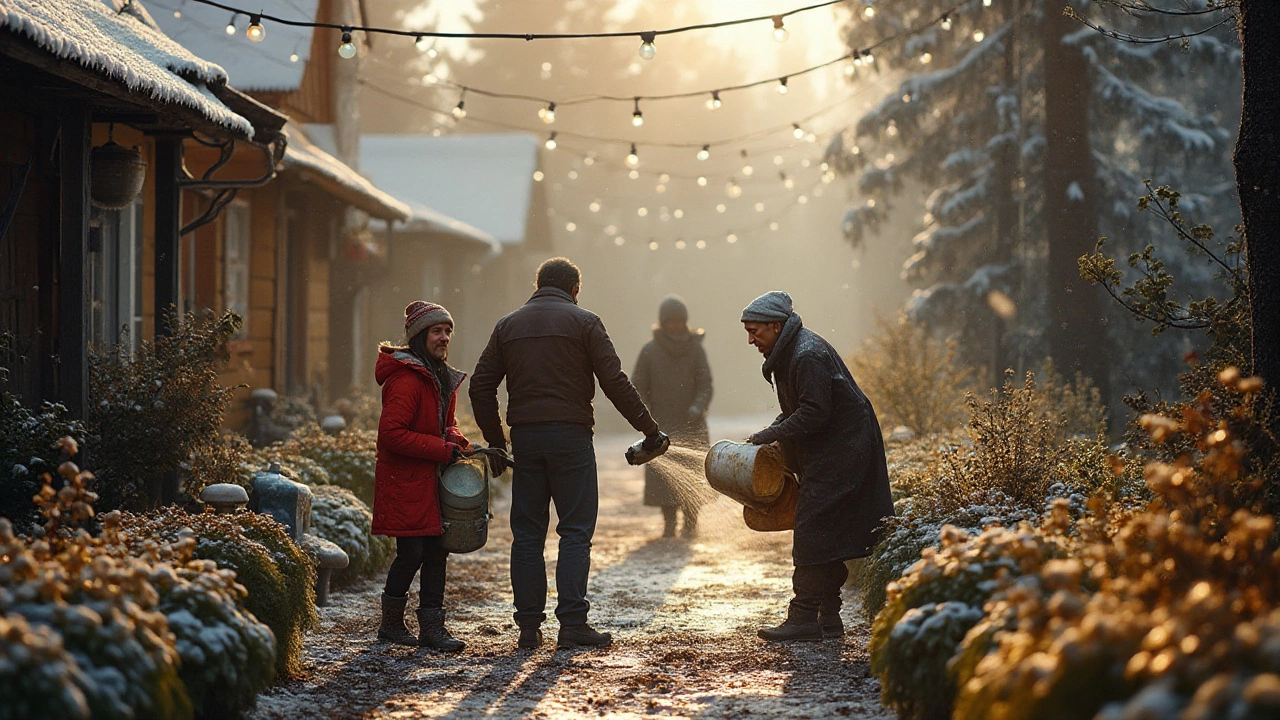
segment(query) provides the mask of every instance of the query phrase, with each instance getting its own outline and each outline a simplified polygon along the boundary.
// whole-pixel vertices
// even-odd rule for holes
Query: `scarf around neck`
[[[792,312],[790,316],[785,322],[775,345],[762,364],[762,373],[765,379],[772,385],[774,382],[773,377],[778,366],[784,357],[788,357],[792,354],[793,346],[800,331],[803,327],[802,317],[797,312]]]

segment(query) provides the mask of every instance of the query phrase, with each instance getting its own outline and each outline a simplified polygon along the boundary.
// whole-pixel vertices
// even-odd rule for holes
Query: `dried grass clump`
[[[906,426],[918,436],[949,431],[963,424],[966,417],[965,393],[975,386],[975,370],[958,362],[956,342],[934,338],[923,325],[911,322],[905,315],[891,321],[883,318],[876,319],[877,334],[867,339],[863,347],[851,359],[850,366],[857,383],[876,408],[879,419],[885,427]]]

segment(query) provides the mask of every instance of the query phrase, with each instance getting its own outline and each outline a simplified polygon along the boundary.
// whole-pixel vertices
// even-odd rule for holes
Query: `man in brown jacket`
[[[515,607],[514,618],[520,628],[519,648],[532,649],[541,644],[547,588],[544,548],[549,520],[549,504],[554,501],[558,517],[559,553],[556,575],[560,629],[557,644],[562,647],[610,645],[611,634],[597,632],[586,623],[589,607],[586,595],[591,543],[597,519],[598,489],[592,434],[595,382],[631,425],[646,436],[645,449],[657,448],[666,439],[624,370],[600,318],[576,304],[582,280],[579,269],[565,257],[544,261],[536,273],[537,290],[526,304],[498,322],[472,376],[469,394],[476,421],[490,447],[506,449],[496,392],[505,377],[508,397],[507,422],[511,429],[511,445],[516,460],[510,517],[512,533],[511,575]],[[495,476],[506,469],[500,455],[489,455]]]

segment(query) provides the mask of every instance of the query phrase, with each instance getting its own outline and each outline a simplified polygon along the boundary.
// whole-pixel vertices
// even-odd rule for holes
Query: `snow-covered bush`
[[[1143,470],[1154,499],[1141,511],[1105,509],[1094,503],[1064,559],[1050,562],[998,593],[987,607],[989,620],[998,616],[1003,628],[993,633],[971,632],[965,643],[983,638],[989,647],[972,662],[958,663],[955,719],[1127,718],[1176,719],[1275,717],[1280,705],[1280,571],[1275,519],[1267,511],[1266,486],[1275,479],[1253,473],[1245,459],[1251,451],[1232,427],[1249,422],[1261,381],[1224,371],[1221,385],[1242,397],[1226,415],[1208,392],[1173,416],[1147,415],[1141,422],[1156,442],[1190,442],[1194,450],[1174,462],[1151,460]]]
[[[196,455],[222,457],[220,428],[224,414],[232,402],[233,389],[219,384],[219,367],[228,358],[226,344],[236,334],[244,321],[230,310],[219,317],[187,315],[181,322],[171,313],[165,321],[177,325],[173,335],[162,335],[140,342],[135,350],[122,344],[91,353],[88,421],[103,503],[108,508],[140,506],[149,487],[158,487],[166,474],[181,471]],[[202,486],[195,477],[187,493],[197,497]],[[226,476],[208,471],[207,462],[202,475]]]
[[[350,565],[334,572],[332,582],[340,585],[360,580],[385,569],[394,553],[394,542],[388,537],[371,535],[372,514],[367,506],[349,490],[336,486],[313,487],[312,520],[312,533],[341,547],[348,554]]]
[[[346,430],[336,435],[330,435],[313,423],[298,429],[289,440],[274,444],[257,452],[260,458],[281,463],[282,468],[293,464],[296,470],[304,465],[295,459],[304,458],[324,469],[328,482],[349,489],[368,505],[373,502],[374,473],[376,462],[376,431]],[[308,477],[300,481],[315,485],[325,483],[310,480],[315,474],[307,473]]]
[[[23,531],[39,519],[38,509],[30,501],[41,486],[41,476],[46,473],[53,473],[60,462],[61,451],[58,440],[65,437],[84,437],[83,424],[68,418],[66,408],[60,405],[44,403],[39,410],[28,409],[12,394],[3,391],[0,395],[0,516],[7,517]]]
[[[891,630],[890,637],[878,659],[882,677],[894,682],[883,686],[885,700],[897,709],[901,717],[922,720],[949,720],[955,690],[951,675],[945,671],[947,663],[969,630],[984,617],[983,609],[962,602],[948,601],[928,604],[908,610]]]
[[[241,604],[270,628],[276,639],[276,670],[283,675],[292,676],[299,672],[304,633],[318,624],[314,595],[315,573],[312,563],[279,523],[267,515],[246,512],[224,515],[209,513],[192,515],[176,508],[168,508],[146,515],[128,515],[124,527],[135,538],[159,538],[173,542],[189,531],[194,533],[196,543],[192,553],[195,558],[214,561],[218,566],[235,572],[236,580],[248,591]]]
[[[5,699],[0,705],[0,720],[23,720],[34,717],[55,717],[70,720],[89,720],[89,705],[81,688],[90,683],[80,667],[63,646],[61,636],[47,625],[29,625],[22,614],[0,614],[0,696]]]

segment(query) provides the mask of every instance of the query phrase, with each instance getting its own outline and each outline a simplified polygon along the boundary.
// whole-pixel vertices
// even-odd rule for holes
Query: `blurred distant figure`
[[[659,321],[653,330],[653,339],[641,349],[632,377],[634,384],[659,425],[667,430],[674,444],[694,449],[706,449],[710,443],[706,415],[713,392],[711,372],[703,343],[704,331],[689,329],[687,307],[680,297],[672,295],[662,301],[659,308]],[[663,537],[675,537],[678,511],[684,511],[683,537],[692,539],[697,533],[698,506],[707,500],[706,496],[678,487],[678,478],[669,477],[659,465],[647,464],[645,470],[644,505],[662,508],[665,523]]]
[[[825,637],[843,637],[841,588],[847,577],[846,560],[868,556],[877,539],[884,518],[894,515],[883,440],[875,411],[835,349],[826,340],[805,327],[787,292],[773,291],[756,298],[743,311],[741,318],[749,342],[765,357],[762,374],[774,386],[782,412],[771,425],[751,435],[747,442],[758,445],[779,442],[790,468],[797,473],[799,491],[793,533],[793,593],[786,621],[779,626],[760,629],[758,636],[769,641],[820,640]]]

